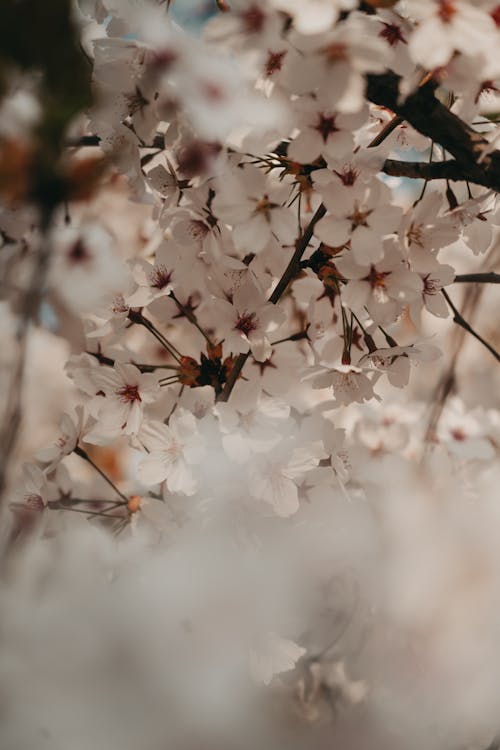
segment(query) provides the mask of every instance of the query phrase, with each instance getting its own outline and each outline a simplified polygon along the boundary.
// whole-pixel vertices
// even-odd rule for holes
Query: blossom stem
[[[122,503],[121,501],[120,504],[128,504],[128,499],[116,486],[113,482],[100,468],[93,460],[86,451],[77,445],[73,452],[84,460],[88,462],[94,469],[122,499]]]
[[[165,338],[149,319],[148,319],[140,312],[130,310],[128,315],[130,320],[135,323],[144,327],[158,340],[177,362],[181,363],[181,355],[174,345]]]
[[[173,370],[177,371],[178,367],[173,365],[163,364],[148,364],[129,362],[143,373],[151,373],[161,369]],[[87,351],[86,353],[96,358],[101,363],[113,367],[115,363],[115,360],[102,354],[101,352],[95,352]]]
[[[491,344],[490,344],[473,329],[470,325],[463,317],[454,304],[445,289],[442,289],[441,291],[453,313],[453,321],[474,337],[494,356],[497,361],[500,361],[500,355]]]
[[[269,302],[276,304],[286,290],[290,282],[300,267],[299,263],[312,238],[315,225],[326,213],[326,207],[321,203],[302,235],[297,242],[295,251],[290,261],[277,285],[269,298]]]
[[[296,341],[304,339],[308,339],[308,335],[307,331],[309,326],[304,330],[299,332],[291,335],[285,338],[272,342],[271,341],[271,346],[274,346],[283,343],[291,341]]]
[[[72,507],[59,507],[55,509],[77,513],[85,514],[88,516],[97,516],[114,519],[118,519],[122,516],[110,515],[105,511],[95,511],[87,509],[76,508]]]
[[[211,348],[213,345],[211,340],[207,333],[201,327],[194,312],[186,307],[178,300],[173,291],[169,295],[174,301],[179,309],[191,324],[195,326],[205,339]]]
[[[295,251],[291,259],[277,285],[269,298],[269,302],[273,304],[277,303],[287,288],[291,280],[300,268],[300,261],[312,238],[315,225],[326,213],[326,208],[322,202],[318,208],[312,218],[302,235],[297,241]],[[229,376],[222,391],[217,397],[216,401],[223,402],[227,401],[242,370],[251,352],[249,351],[238,356],[232,368]]]

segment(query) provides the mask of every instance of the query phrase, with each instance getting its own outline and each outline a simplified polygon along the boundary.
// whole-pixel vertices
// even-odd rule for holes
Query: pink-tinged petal
[[[262,305],[265,299],[262,289],[253,275],[250,272],[243,283],[235,290],[233,297],[233,306],[241,313],[245,311],[249,312],[254,311],[260,306]]]
[[[263,250],[269,241],[271,236],[271,231],[270,226],[263,213],[258,213],[249,218],[247,221],[234,227],[232,234],[234,242],[237,248],[244,251],[258,253]]]
[[[138,465],[137,470],[137,474],[141,482],[148,486],[158,484],[166,479],[169,469],[167,460],[164,452],[158,451],[154,451],[145,457]]]
[[[171,439],[171,432],[168,426],[160,422],[154,421],[145,421],[141,429],[139,437],[141,441],[148,450],[152,452],[164,449],[165,447]]]
[[[346,243],[350,237],[351,223],[345,219],[339,219],[333,216],[326,216],[317,223],[314,230],[314,235],[321,241],[333,247],[338,247]]]
[[[359,265],[377,263],[383,256],[383,247],[380,236],[366,227],[358,226],[354,232],[351,239],[351,249],[355,260]]]
[[[450,312],[447,304],[442,294],[438,294],[432,295],[424,294],[424,303],[427,310],[432,314],[436,316],[441,318],[445,318],[449,317]]]
[[[168,467],[168,473],[166,479],[166,484],[170,492],[184,494],[190,496],[196,493],[197,487],[197,483],[184,462],[180,457]]]
[[[262,335],[254,336],[251,335],[249,339],[252,353],[255,358],[258,362],[263,362],[270,358],[272,353],[272,349],[271,345],[269,341],[266,337]]]
[[[289,158],[302,164],[308,164],[315,160],[322,152],[324,145],[320,134],[310,129],[304,129],[290,144],[288,150],[288,156]]]
[[[129,412],[126,424],[123,430],[126,434],[131,435],[135,435],[139,432],[143,417],[143,409],[141,403],[137,401],[135,401],[130,404]]]
[[[293,481],[284,476],[280,475],[267,481],[264,480],[262,486],[262,499],[271,504],[276,514],[281,517],[286,518],[296,513],[299,508],[298,489]]]

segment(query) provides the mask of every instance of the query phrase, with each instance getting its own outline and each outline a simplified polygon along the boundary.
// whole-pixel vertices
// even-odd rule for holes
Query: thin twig
[[[153,323],[140,312],[136,311],[130,310],[128,314],[129,319],[134,323],[141,325],[147,329],[162,345],[171,355],[176,361],[180,363],[182,355],[180,353],[172,343],[168,341],[164,335],[155,327]]]
[[[198,322],[197,318],[194,312],[185,306],[178,300],[173,291],[169,295],[173,300],[176,304],[179,310],[187,319],[191,324],[195,326],[205,339],[209,345],[209,346],[213,346],[211,339],[208,335],[202,328]]]
[[[51,252],[50,227],[55,206],[48,205],[41,208],[41,219],[40,226],[41,240],[34,263],[30,280],[24,295],[18,328],[16,335],[18,349],[17,362],[14,369],[5,399],[5,410],[0,431],[0,499],[1,501],[7,480],[8,464],[15,447],[21,423],[21,402],[23,378],[27,353],[27,342],[30,325],[37,315],[44,291],[45,281],[48,271]]]
[[[119,504],[128,504],[129,500],[116,486],[113,482],[93,460],[86,451],[79,446],[75,446],[74,453],[90,464],[93,468],[112,488],[122,499],[122,502]]]
[[[173,370],[178,371],[178,365],[160,364],[149,364],[137,363],[131,360],[130,364],[137,368],[143,373],[151,373],[161,369]],[[94,357],[102,364],[113,367],[115,364],[115,360],[102,354],[101,352],[93,352],[87,350],[86,353]]]
[[[445,289],[442,289],[441,291],[452,311],[454,316],[453,321],[474,337],[494,356],[497,361],[500,361],[500,353],[497,352],[494,347],[478,334],[464,318],[453,303]]]

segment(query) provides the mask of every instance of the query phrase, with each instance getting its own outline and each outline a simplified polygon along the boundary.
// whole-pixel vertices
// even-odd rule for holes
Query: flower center
[[[386,289],[386,283],[385,281],[386,277],[390,275],[390,272],[384,272],[378,271],[372,264],[369,274],[363,279],[369,282],[373,290],[377,288],[382,289]]]
[[[140,401],[142,400],[139,393],[139,389],[137,385],[130,385],[128,384],[116,390],[115,392],[122,402],[127,403],[131,403],[135,401]]]
[[[323,48],[322,51],[326,58],[327,63],[332,64],[337,62],[342,61],[347,59],[347,45],[343,43],[337,42],[329,45]]]
[[[339,131],[339,128],[336,127],[335,121],[336,117],[335,115],[327,116],[320,112],[317,125],[313,128],[320,133],[324,143],[326,144],[329,136],[334,133]]]
[[[170,282],[172,277],[172,273],[167,270],[166,266],[162,265],[158,265],[149,275],[148,280],[151,287],[161,290],[165,288]]]
[[[428,275],[423,279],[424,287],[424,293],[428,295],[435,295],[441,288],[437,280],[433,279]]]
[[[256,317],[256,313],[248,313],[246,312],[239,316],[235,324],[234,329],[240,331],[247,336],[251,332],[257,329],[258,322]]]
[[[193,220],[189,222],[189,232],[193,239],[200,241],[206,237],[210,230],[204,222],[200,220]]]
[[[497,5],[494,9],[490,11],[490,14],[496,26],[500,28],[500,5]]]
[[[421,225],[416,225],[412,223],[408,229],[406,235],[409,246],[410,245],[414,244],[422,248],[423,248],[423,231]]]
[[[359,171],[355,169],[350,165],[346,165],[341,171],[333,170],[334,172],[345,186],[350,186],[354,185],[356,181],[359,176]]]
[[[251,6],[244,12],[240,14],[244,27],[245,33],[252,34],[261,32],[264,26],[266,16],[261,9],[255,4]]]
[[[406,40],[399,25],[394,23],[382,23],[383,27],[379,34],[380,37],[384,38],[391,47],[395,46],[401,42],[407,44]]]
[[[441,0],[440,5],[438,12],[439,17],[443,23],[450,23],[453,17],[457,12],[454,1],[452,0]]]
[[[92,259],[91,253],[89,253],[88,249],[81,238],[72,244],[67,255],[69,262],[77,264],[86,263]]]
[[[111,311],[116,314],[128,312],[130,308],[126,303],[123,295],[117,295],[113,300],[111,307]]]
[[[283,59],[286,54],[286,50],[277,52],[268,51],[268,57],[265,66],[265,73],[267,77],[271,76],[275,73],[281,70],[283,63]]]
[[[351,215],[346,217],[352,222],[351,231],[354,231],[358,226],[368,227],[367,219],[373,211],[371,210],[362,211],[356,204],[354,210]]]

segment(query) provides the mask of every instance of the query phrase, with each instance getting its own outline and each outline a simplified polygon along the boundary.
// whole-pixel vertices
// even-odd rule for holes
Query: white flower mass
[[[495,290],[500,280],[500,3],[490,0],[206,0],[53,0],[42,13],[38,0],[26,0],[27,19],[16,0],[5,0],[0,24],[0,750],[403,750],[498,750],[500,746],[500,335]]]

